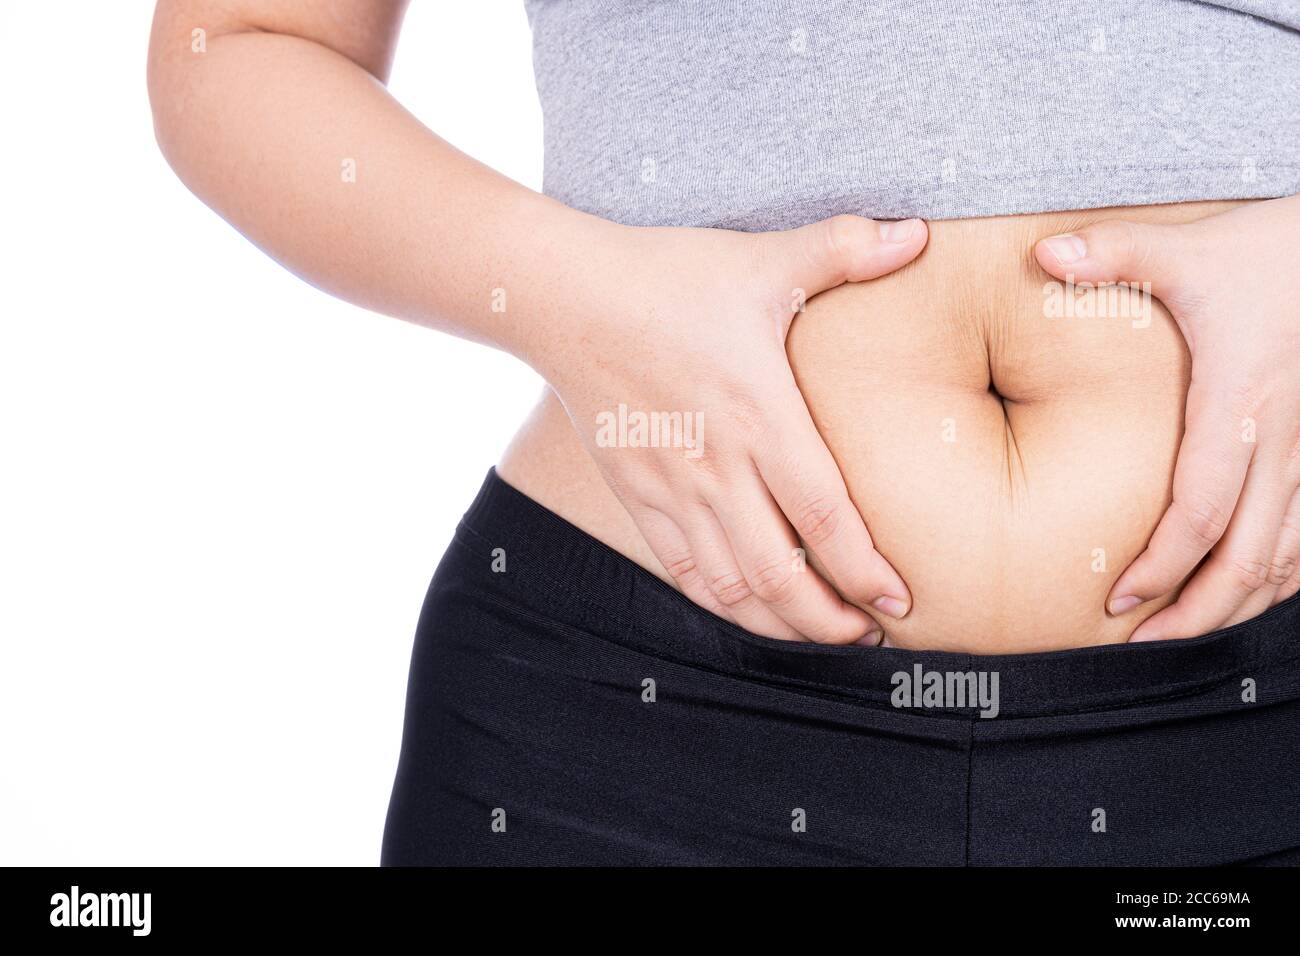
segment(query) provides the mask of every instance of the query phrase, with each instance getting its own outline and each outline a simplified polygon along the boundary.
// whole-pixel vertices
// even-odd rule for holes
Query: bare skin
[[[938,625],[957,600],[912,552],[934,542],[904,533],[906,482],[877,482],[872,426],[854,435],[840,415],[853,386],[842,365],[871,341],[867,327],[853,323],[859,308],[896,296],[908,272],[885,278],[918,257],[930,236],[925,223],[887,225],[845,216],[788,232],[754,235],[696,229],[636,229],[584,215],[508,180],[449,146],[403,109],[384,89],[405,3],[355,0],[316,6],[291,1],[164,0],[158,6],[150,52],[149,85],[159,143],[176,172],[196,194],[285,266],[327,291],[369,308],[507,350],[536,368],[550,384],[550,396],[502,462],[502,476],[673,582],[700,605],[760,635],[835,643],[878,643],[886,630],[910,646],[957,646],[953,622]],[[1299,382],[1282,371],[1270,376],[1269,470],[1247,534],[1197,527],[1207,552],[1222,538],[1238,550],[1219,577],[1258,553],[1269,572],[1254,588],[1197,587],[1213,597],[1173,619],[1176,633],[1244,612],[1286,566],[1287,537],[1278,530],[1295,489],[1294,464],[1283,451],[1300,418],[1284,397]],[[607,446],[592,425],[618,406],[698,415],[708,424],[701,452]],[[1139,560],[1133,586],[1147,603],[1133,621],[1173,598],[1196,548],[1170,529],[1167,548]],[[1156,525],[1179,429],[1176,410],[1161,416],[1159,447],[1134,459],[1152,468],[1136,525]],[[1060,630],[1047,646],[1114,639],[1128,624],[1090,633],[1087,613]],[[1099,232],[1077,271],[1123,267]],[[1111,555],[1107,581],[1145,542],[1124,537]],[[1008,618],[1006,609],[964,627],[967,642]],[[913,574],[931,606],[911,625]],[[844,328],[837,337],[811,326],[818,313]],[[1274,342],[1295,327],[1293,314],[1270,326]],[[1276,366],[1294,355],[1252,341]],[[1185,308],[1174,320],[1179,330],[1204,319]],[[1270,601],[1295,583],[1290,573],[1266,592]],[[801,544],[812,553],[807,570],[790,558]],[[910,289],[927,303],[938,291],[914,281]],[[996,600],[1015,603],[1018,593],[999,583]],[[1007,553],[1042,571],[1016,542]],[[876,522],[886,529],[892,545],[875,547]],[[880,376],[873,394],[887,400],[891,381]],[[1039,263],[1050,271],[1061,263],[1040,249]],[[1152,385],[1166,408],[1173,385]],[[1186,388],[1187,365],[1167,352]],[[900,578],[890,548],[909,566]],[[1209,497],[1193,485],[1181,498]],[[986,337],[996,323],[972,323]],[[990,234],[964,233],[976,246]],[[924,375],[919,347],[911,365]],[[505,294],[506,314],[491,307]],[[1219,488],[1215,502],[1237,498]]]
[[[1191,371],[1190,355],[1175,321],[1160,301],[1122,290],[1078,289],[1071,316],[1049,317],[1047,307],[1061,288],[1030,255],[1038,238],[1122,216],[1149,223],[1192,222],[1235,207],[1237,203],[1192,203],[1156,207],[930,223],[930,245],[912,265],[871,283],[847,284],[812,299],[792,327],[787,347],[801,391],[881,549],[905,577],[916,599],[913,611],[901,622],[880,618],[887,645],[981,653],[1036,651],[1126,641],[1144,620],[1172,603],[1178,587],[1116,615],[1106,613],[1106,598],[1126,567],[1142,552],[1170,502]],[[497,467],[503,478],[640,564],[670,580],[586,455],[558,401],[548,393]],[[1250,618],[1300,588],[1294,570],[1283,579],[1257,588],[1232,619]]]

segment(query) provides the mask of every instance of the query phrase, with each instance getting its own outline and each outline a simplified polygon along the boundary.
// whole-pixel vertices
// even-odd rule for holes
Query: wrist
[[[514,262],[509,283],[499,292],[507,301],[498,345],[551,381],[558,367],[575,363],[602,323],[616,317],[621,308],[629,244],[638,230],[570,208],[550,198],[533,194],[538,202],[528,204],[510,222],[520,239],[513,255]]]

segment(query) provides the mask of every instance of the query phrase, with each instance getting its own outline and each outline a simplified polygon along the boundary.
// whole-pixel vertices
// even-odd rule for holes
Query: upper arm
[[[167,83],[173,67],[193,55],[194,30],[203,29],[206,43],[224,34],[247,32],[268,32],[294,36],[319,43],[352,60],[383,83],[388,78],[405,9],[409,0],[331,0],[327,3],[298,0],[159,0],[155,11],[149,51],[149,83],[152,92]]]

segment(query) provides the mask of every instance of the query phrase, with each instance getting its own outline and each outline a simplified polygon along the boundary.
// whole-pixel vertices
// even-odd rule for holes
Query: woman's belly
[[[979,653],[1026,652],[1125,641],[1142,620],[1171,600],[1156,601],[1116,618],[1105,614],[1105,595],[1126,565],[1143,549],[1168,502],[1191,364],[1181,335],[1161,303],[1133,289],[1067,289],[1038,269],[1031,251],[1037,239],[1116,215],[1152,221],[1189,221],[1227,208],[1231,203],[1196,203],[1132,209],[931,222],[929,247],[916,262],[883,279],[840,287],[811,299],[792,327],[786,347],[804,398],[879,549],[910,586],[914,606],[905,620],[895,621],[864,607],[884,627],[887,645]],[[668,577],[583,448],[558,399],[548,391],[497,467],[504,480],[667,581]]]

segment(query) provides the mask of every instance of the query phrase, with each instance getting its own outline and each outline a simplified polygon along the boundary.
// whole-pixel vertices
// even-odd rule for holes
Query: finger
[[[1035,257],[1044,270],[1057,278],[1098,283],[1124,282],[1140,284],[1150,283],[1149,292],[1167,302],[1175,297],[1201,269],[1202,252],[1196,241],[1197,232],[1185,225],[1141,223],[1119,220],[1105,220],[1074,232],[1047,237],[1035,244]]]
[[[760,635],[787,640],[801,640],[807,636],[767,605],[755,588],[762,589],[762,582],[752,583],[736,556],[731,542],[718,518],[711,509],[702,507],[683,520],[683,530],[699,556],[703,579],[716,602],[727,609],[728,617],[747,630]],[[863,624],[855,624],[857,635],[863,634]]]
[[[1254,593],[1221,624],[1220,628],[1229,627],[1253,619],[1266,611],[1278,602],[1278,588],[1272,585],[1266,584]]]
[[[740,487],[728,487],[726,501],[714,505],[744,575],[756,597],[796,631],[815,642],[841,644],[878,644],[883,632],[877,623],[863,611],[845,602],[825,580],[812,569],[798,550],[798,541],[780,509],[755,473],[754,479]]]
[[[1242,440],[1242,423],[1223,401],[1209,396],[1210,387],[1193,383],[1187,398],[1187,426],[1178,455],[1173,482],[1173,500],[1159,522],[1145,550],[1127,568],[1112,587],[1106,607],[1111,615],[1123,614],[1146,601],[1173,592],[1224,535],[1244,485],[1255,444]]]
[[[1300,554],[1300,490],[1292,495],[1287,512],[1283,519],[1273,559],[1269,567],[1267,583],[1262,587],[1228,618],[1224,625],[1232,625],[1255,617],[1294,594],[1296,589],[1290,586],[1300,567],[1297,558]]]
[[[1275,588],[1269,584],[1269,571],[1278,541],[1282,520],[1290,504],[1293,490],[1287,487],[1283,469],[1277,462],[1258,463],[1248,474],[1240,503],[1220,544],[1183,590],[1176,602],[1146,620],[1132,635],[1131,642],[1187,637],[1208,633],[1244,617],[1239,612],[1254,599],[1255,605],[1247,609],[1257,614],[1269,605]]]
[[[766,442],[753,456],[761,477],[801,541],[817,554],[836,589],[849,601],[860,606],[870,606],[890,617],[903,618],[910,610],[911,596],[900,576],[877,550],[859,511],[850,498],[837,464],[817,431],[801,395],[793,386],[789,395],[776,408],[769,420],[780,440]]]
[[[765,238],[773,242],[779,262],[783,264],[791,288],[802,289],[808,297],[848,281],[866,281],[892,272],[914,259],[927,244],[928,230],[924,220],[912,219],[896,222],[880,222],[856,216],[842,215],[790,230],[768,234]]]
[[[1284,518],[1273,558],[1270,564],[1268,578],[1269,583],[1283,589],[1295,576],[1300,569],[1300,489],[1293,494]]]
[[[684,533],[668,515],[652,507],[632,505],[628,510],[643,537],[668,575],[690,600],[724,619],[733,620],[727,608],[718,602],[705,582],[704,575],[696,556]]]
[[[1300,591],[1300,564],[1298,564],[1295,571],[1290,579],[1282,586],[1278,590],[1274,597],[1275,603],[1281,602],[1290,598]]]

